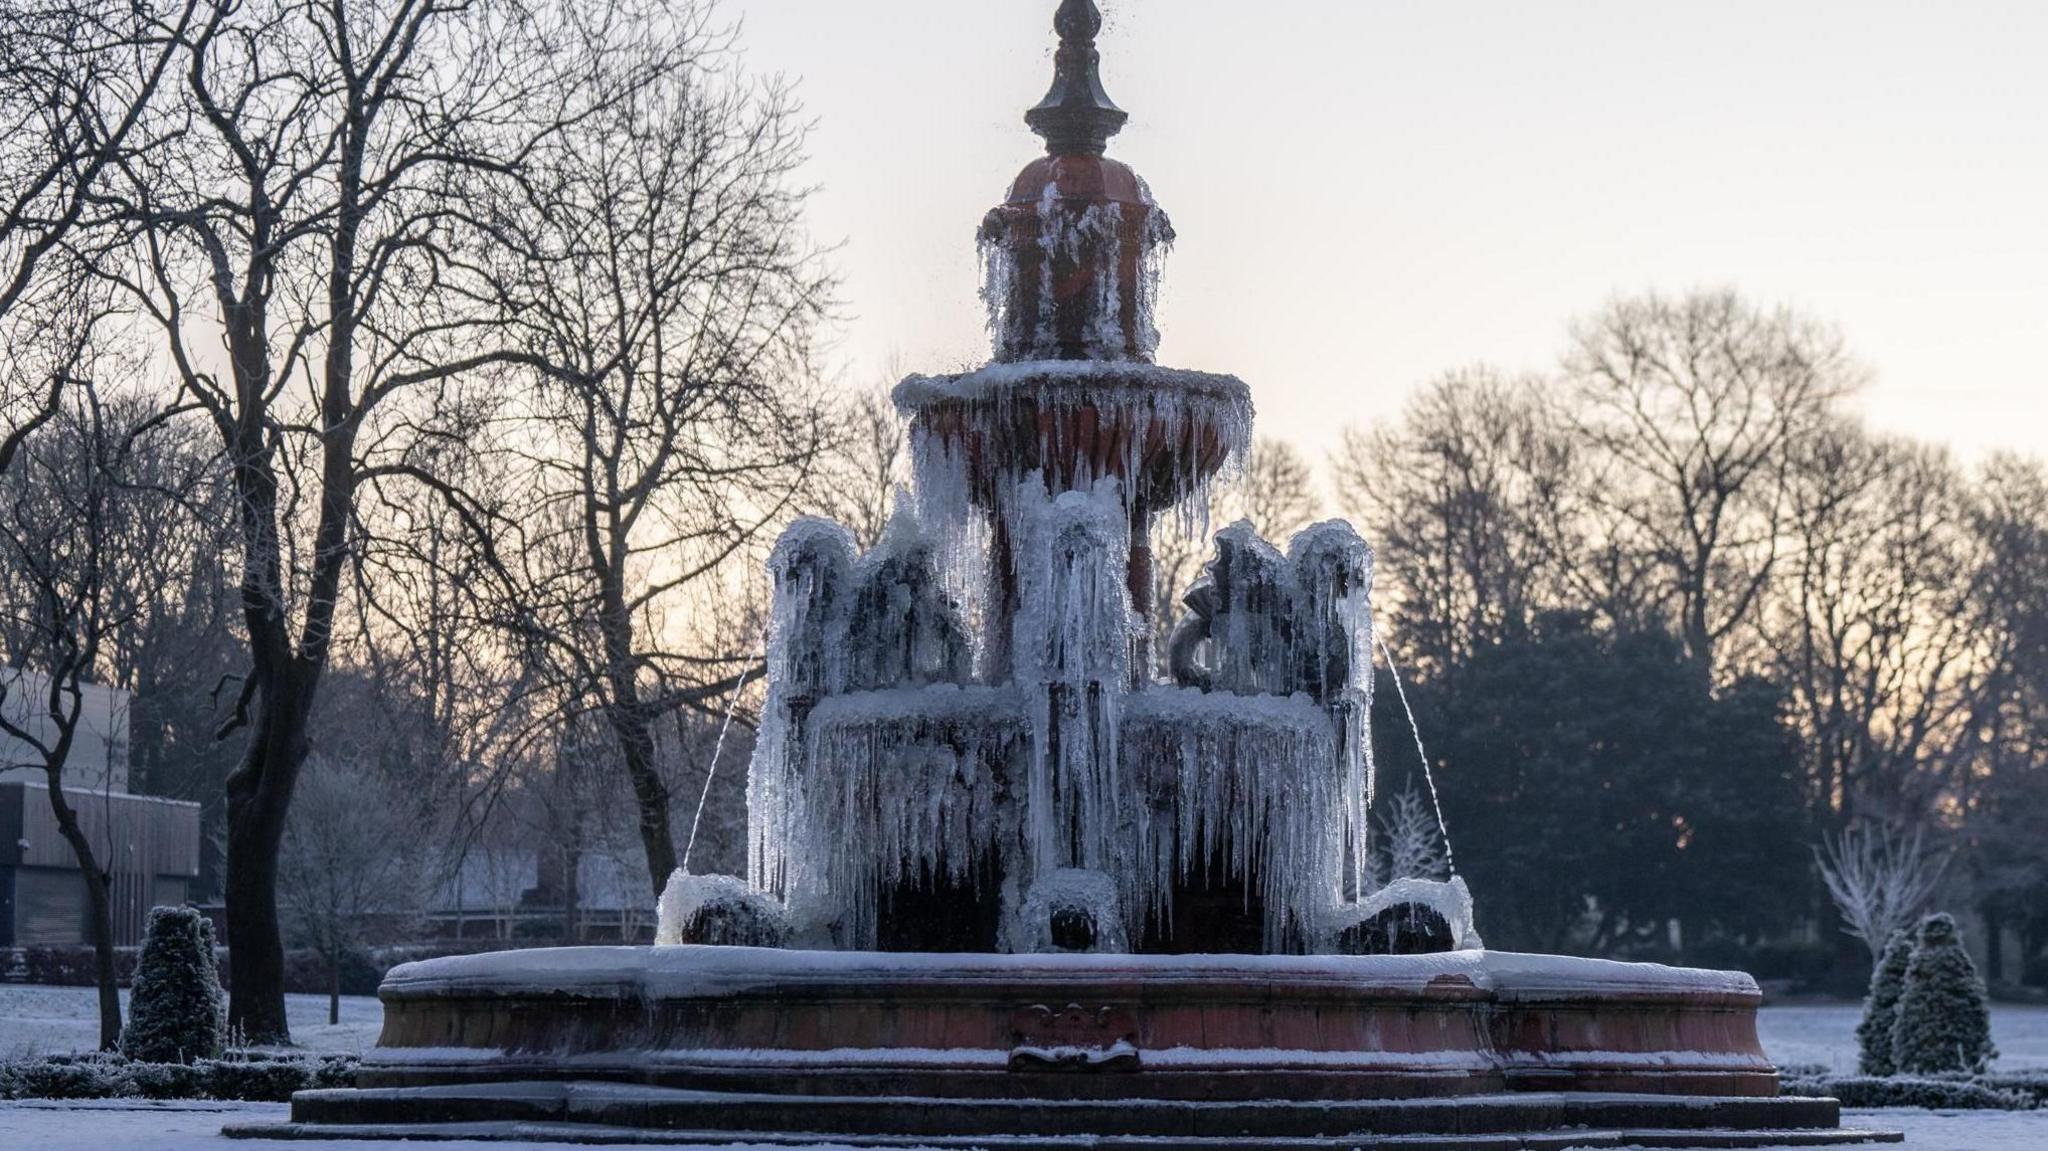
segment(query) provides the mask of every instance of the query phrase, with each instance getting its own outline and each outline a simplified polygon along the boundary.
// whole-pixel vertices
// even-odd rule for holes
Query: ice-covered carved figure
[[[1272,545],[1261,539],[1248,521],[1239,521],[1215,535],[1215,554],[1205,567],[1199,586],[1207,585],[1171,641],[1176,681],[1184,685],[1245,695],[1268,694],[1286,696],[1295,691],[1293,577],[1287,561]]]
[[[1016,552],[1017,609],[1012,626],[1016,681],[1029,692],[1034,731],[1031,766],[1025,789],[1026,833],[1033,874],[1042,876],[1063,867],[1105,868],[1114,854],[1120,796],[1117,749],[1119,701],[1129,688],[1132,647],[1139,628],[1130,604],[1126,569],[1129,551],[1128,522],[1113,481],[1102,481],[1090,492],[1069,491],[1049,500],[1035,481],[1026,480],[1017,494],[1024,529]]]
[[[941,582],[933,546],[906,495],[900,495],[892,520],[876,547],[856,561],[831,653],[837,672],[832,678],[835,691],[861,691],[944,683],[963,684],[969,679],[971,651],[959,611]]]
[[[798,830],[796,818],[804,772],[807,719],[830,685],[828,637],[847,588],[857,548],[851,532],[837,524],[806,517],[784,531],[768,561],[773,591],[767,655],[769,689],[749,776],[748,798],[749,836],[748,879],[758,889],[780,895],[789,894],[791,843]]]
[[[1063,869],[1036,878],[1016,913],[1005,920],[1003,943],[1006,953],[1076,953],[1121,954],[1130,951],[1117,885],[1111,876],[1095,870]]]
[[[1371,741],[1374,627],[1370,597],[1374,572],[1374,551],[1346,521],[1328,521],[1303,530],[1289,545],[1289,563],[1294,575],[1294,686],[1325,705],[1337,737],[1337,759],[1343,782],[1347,857],[1346,893],[1358,899],[1371,889],[1371,812],[1377,781]]]
[[[1170,677],[1178,686],[1209,690],[1214,684],[1214,674],[1202,661],[1203,646],[1209,639],[1210,630],[1218,605],[1218,596],[1214,583],[1205,575],[1196,580],[1182,596],[1182,603],[1186,610],[1169,634],[1167,657]]]
[[[680,869],[674,872],[659,898],[656,946],[694,945],[781,948],[787,945],[789,930],[785,908],[761,892],[730,876],[691,874]]]
[[[1358,693],[1369,704],[1372,690],[1373,640],[1370,596],[1374,572],[1374,550],[1344,521],[1329,521],[1302,531],[1290,543],[1289,560],[1296,582],[1295,686],[1327,704],[1349,693]]]
[[[1412,878],[1397,880],[1349,908],[1334,923],[1330,950],[1345,954],[1420,954],[1484,949],[1484,945],[1474,925],[1472,897],[1462,878],[1454,877],[1447,881]]]

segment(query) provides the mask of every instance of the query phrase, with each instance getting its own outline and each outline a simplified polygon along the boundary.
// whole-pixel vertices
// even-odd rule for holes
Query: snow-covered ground
[[[1780,1065],[1819,1064],[1841,1073],[1855,1072],[1858,1047],[1853,1033],[1862,1013],[1859,1005],[1849,1004],[1765,1007],[1759,1014],[1759,1033],[1766,1051]],[[2048,1068],[2048,1006],[1994,1005],[1992,1015],[1993,1038],[2000,1054],[1994,1070],[2013,1071]],[[2048,1151],[2048,1132],[2043,1133],[2040,1148]]]
[[[282,1104],[176,1104],[129,1102],[74,1103],[30,1102],[0,1105],[0,1148],[33,1148],[42,1151],[251,1151],[267,1145],[226,1139],[218,1133],[223,1124],[284,1121],[288,1107]],[[1879,1112],[1852,1112],[1845,1115],[1845,1126],[1902,1130],[1906,1133],[1905,1151],[2039,1151],[2048,1146],[2048,1112],[1933,1112],[1921,1110],[1891,1110]],[[507,1144],[460,1141],[433,1143],[434,1151],[505,1151]],[[372,1151],[390,1144],[351,1141],[318,1143],[319,1151]],[[583,1146],[564,1144],[519,1144],[522,1151],[588,1151]]]
[[[0,984],[0,1059],[95,1049],[98,1045],[99,1023],[95,989]],[[314,1051],[357,1053],[374,1046],[382,1024],[382,1005],[375,997],[342,997],[340,1025],[329,1025],[327,996],[287,995],[287,1012],[295,1043]],[[128,992],[121,992],[125,1020]]]

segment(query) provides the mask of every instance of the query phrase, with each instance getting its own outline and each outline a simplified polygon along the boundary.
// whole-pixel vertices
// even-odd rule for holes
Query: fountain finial
[[[1046,141],[1047,151],[1053,155],[1103,155],[1109,139],[1121,129],[1129,116],[1109,98],[1101,82],[1096,38],[1102,27],[1102,14],[1093,0],[1063,0],[1053,22],[1060,37],[1054,82],[1045,99],[1026,113],[1026,124]]]

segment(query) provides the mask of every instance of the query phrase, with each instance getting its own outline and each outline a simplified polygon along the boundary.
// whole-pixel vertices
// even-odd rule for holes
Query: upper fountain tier
[[[989,213],[978,232],[995,362],[968,374],[908,379],[896,394],[918,447],[920,496],[929,506],[958,499],[999,512],[1019,483],[1035,475],[1051,495],[1114,478],[1141,541],[1152,515],[1192,504],[1195,524],[1208,480],[1249,445],[1252,409],[1248,389],[1235,377],[1157,367],[1154,314],[1161,259],[1174,238],[1172,226],[1135,170],[1103,154],[1128,117],[1103,90],[1096,39],[1103,19],[1093,0],[1064,0],[1053,22],[1060,38],[1052,89],[1024,118],[1046,144],[1046,155],[1028,165],[1014,182],[1009,199]]]
[[[1047,155],[1027,166],[1014,182],[1010,198],[986,216],[979,236],[986,272],[984,289],[998,361],[1073,360],[1150,362],[1158,343],[1153,311],[1160,256],[1173,240],[1172,226],[1140,177],[1129,166],[1104,156],[1107,144],[1129,118],[1103,90],[1096,41],[1103,19],[1092,0],[1065,0],[1054,19],[1060,39],[1053,85],[1044,99],[1024,115],[1028,125],[1046,141]]]

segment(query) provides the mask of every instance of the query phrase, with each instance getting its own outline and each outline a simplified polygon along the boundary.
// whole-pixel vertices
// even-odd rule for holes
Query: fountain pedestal
[[[683,947],[576,949],[477,956],[404,965],[385,981],[386,1028],[352,1091],[307,1091],[294,1098],[291,1124],[229,1133],[347,1138],[463,1137],[621,1142],[755,1143],[845,1142],[889,1146],[1045,1146],[1303,1147],[1828,1146],[1872,1138],[1839,1128],[1836,1102],[1778,1097],[1776,1074],[1756,1041],[1757,986],[1740,974],[1478,951],[1407,957],[890,955]]]

